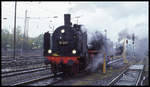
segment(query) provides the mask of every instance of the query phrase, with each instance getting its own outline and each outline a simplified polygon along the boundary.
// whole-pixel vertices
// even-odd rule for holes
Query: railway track
[[[4,73],[4,71],[1,76],[2,76],[2,78],[13,76],[23,74],[35,72],[48,69],[51,69],[51,67],[46,67],[48,68],[44,67],[40,67],[42,68],[29,69],[21,70],[19,70],[7,72]]]
[[[13,84],[12,86],[24,85],[29,86],[29,85],[33,86],[33,84],[36,84],[38,86],[41,84],[43,83],[41,82],[45,83],[45,80],[51,80],[51,82],[50,82],[45,85],[48,85],[56,83],[56,82],[60,80],[52,81],[52,78],[54,77],[54,74],[50,74],[52,75],[43,76],[39,78],[33,79],[26,81]],[[63,73],[61,72],[59,73],[57,73],[57,75],[61,75]],[[37,84],[40,83],[39,85]]]
[[[63,78],[59,77],[64,73],[60,72],[56,74],[58,75],[55,77],[54,78],[54,74],[49,75],[40,77],[35,79],[30,80],[18,83],[11,85],[14,86],[22,85],[25,86],[43,86],[56,85],[56,84],[61,82],[65,80],[72,79],[70,78]],[[80,77],[81,73],[80,75],[77,76]],[[82,74],[83,74],[83,73],[82,72]]]
[[[18,56],[14,59],[16,60],[13,59],[15,58],[6,56],[4,57],[3,55],[1,60],[2,62],[13,61],[15,61],[18,60],[16,61],[20,60],[18,61],[24,60],[31,59],[29,60],[38,59],[44,59],[44,56]]]
[[[109,65],[110,65],[117,62],[122,61],[123,61],[123,58],[119,58],[121,59],[116,59],[111,61],[106,64]]]
[[[116,59],[109,61],[110,62],[106,63],[107,65],[105,66],[110,66],[114,68],[118,68],[123,66],[127,64],[124,63],[124,59],[122,58],[118,58],[120,59]],[[129,64],[131,63],[131,65],[134,61],[135,63],[135,59],[131,57],[128,57],[126,58]]]
[[[58,83],[62,81],[63,81],[63,79],[59,79],[59,80],[52,81],[52,78],[55,76],[52,74],[46,74],[48,75],[40,76],[37,78],[33,78],[29,80],[18,82],[12,84],[11,86],[26,85],[32,85],[30,86],[37,85],[38,86],[42,84],[49,85],[57,84]],[[38,68],[40,69],[26,70],[21,70],[17,72],[18,71],[14,72],[16,71],[9,73],[11,72],[6,72],[2,74],[2,78],[8,77],[12,76],[19,75],[26,73],[28,73],[37,72],[41,70],[46,70],[43,68]],[[115,63],[118,61],[122,61],[122,58],[121,60],[119,59],[114,62]],[[61,73],[58,73],[58,75],[61,75]],[[122,75],[120,75],[119,77],[120,79]],[[44,80],[47,80],[47,83],[45,84],[46,81]],[[112,82],[113,84],[116,82]],[[51,67],[47,68],[50,69],[50,68]],[[118,81],[120,80],[118,79],[117,79]],[[115,79],[114,81],[116,81]],[[110,85],[112,85],[111,83]]]
[[[2,57],[1,62],[2,60],[1,65],[3,69],[8,68],[12,68],[19,67],[19,68],[30,65],[43,64],[44,64],[45,58],[41,56],[38,57],[34,56],[36,57],[32,56],[26,56],[28,57],[16,58],[15,60],[12,58],[3,58]]]
[[[15,72],[19,72],[27,70],[26,71],[28,70],[40,68],[49,67],[51,66],[44,66],[46,65],[42,66],[31,68],[19,69],[2,69],[1,72],[3,74]]]
[[[41,60],[45,58],[43,57],[19,57],[21,58],[16,58],[15,60],[12,58],[4,58],[6,59],[2,58],[1,61],[3,62],[16,61],[31,60],[39,59],[37,60],[41,59]]]
[[[114,64],[119,62],[123,62],[124,60],[121,56],[120,58],[114,59],[108,62],[107,65],[109,65]],[[129,61],[133,59],[130,57],[125,58]]]
[[[51,70],[48,74],[47,71],[48,71],[52,68],[50,66],[46,68],[45,66],[42,67],[35,68],[33,69],[34,68],[30,69],[25,69],[15,70],[9,69],[11,70],[6,70],[2,69],[2,76],[1,74],[2,78],[2,81],[3,85],[9,85],[13,86],[22,85],[26,85],[38,82],[43,82],[41,81],[46,82],[42,80],[51,79],[55,76],[52,74],[51,75]],[[27,61],[32,60],[36,58],[36,61],[38,58],[38,60],[43,58],[44,59],[43,57],[39,56],[29,56],[25,57],[17,57],[16,61],[17,60],[18,62],[18,59],[20,63],[20,61],[29,60]],[[8,63],[13,61],[11,61],[12,59],[7,58],[2,60],[3,62],[7,62]],[[34,57],[33,59],[29,57]],[[62,73],[58,73],[58,75],[60,74]],[[20,81],[18,79],[19,77]],[[31,75],[33,74],[34,76]],[[38,74],[40,75],[37,75]],[[14,79],[16,80],[13,80]]]
[[[10,85],[17,84],[21,82],[24,83],[30,81],[32,80],[30,79],[34,79],[34,80],[38,78],[44,76],[52,74],[51,73],[50,69],[52,68],[49,66],[48,67],[44,66],[46,67],[42,67],[38,68],[40,67],[32,69],[19,70],[7,72],[4,73],[4,72],[1,74],[2,78],[1,77],[2,81],[2,85]],[[45,76],[44,78],[46,78]]]
[[[140,84],[141,80],[144,67],[144,65],[131,65],[131,66],[123,71],[109,83],[108,84],[109,86],[114,85],[135,85],[136,86]]]

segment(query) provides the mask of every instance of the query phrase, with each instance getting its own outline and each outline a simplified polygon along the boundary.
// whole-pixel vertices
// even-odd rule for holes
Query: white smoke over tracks
[[[129,53],[133,55],[135,52],[135,56],[139,59],[142,59],[146,56],[148,55],[148,50],[149,52],[148,47],[149,47],[148,44],[148,37],[142,37],[137,33],[135,31],[136,34],[132,33],[129,32],[128,29],[123,29],[125,30],[120,31],[118,35],[119,37],[118,41],[123,40],[121,39],[125,38],[129,41],[130,39],[132,43],[130,43],[131,48],[130,46],[130,48],[126,48],[127,50],[126,49],[127,53]],[[137,28],[141,28],[141,26],[144,26],[139,24],[135,26],[140,26]],[[120,45],[123,45],[123,43],[120,43]],[[133,34],[134,34],[134,41],[133,38]]]
[[[91,39],[90,37],[91,40],[89,42],[91,45],[92,46],[88,48],[92,48],[94,50],[99,50],[100,52],[101,53],[96,54],[91,62],[87,67],[86,70],[89,70],[94,71],[98,69],[100,69],[98,70],[102,69],[103,63],[104,59],[103,61],[104,57],[104,53],[106,53],[106,55],[113,55],[113,42],[109,40],[111,39],[106,39],[106,37],[101,32],[97,31],[96,30],[94,34],[93,32]],[[106,59],[107,61],[107,58]]]
[[[127,29],[123,29],[125,30],[120,31],[118,35],[119,35],[118,42],[125,38],[131,39],[131,35],[129,34]]]
[[[137,39],[135,42],[135,55],[138,59],[142,59],[146,56],[148,56],[149,52],[149,48],[148,50],[149,46],[148,38],[140,38],[142,39]]]
[[[93,60],[92,62],[91,60],[91,62],[87,67],[85,70],[91,70],[92,72],[98,69],[98,67],[100,71],[100,67],[102,70],[101,66],[102,67],[104,55],[102,53],[97,55],[96,55]]]

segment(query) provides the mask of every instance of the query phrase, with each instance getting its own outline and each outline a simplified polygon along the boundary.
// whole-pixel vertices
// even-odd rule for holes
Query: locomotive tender
[[[85,68],[89,62],[87,42],[87,34],[86,32],[82,30],[82,25],[75,24],[73,26],[70,19],[71,19],[71,15],[69,14],[64,14],[64,25],[60,26],[53,32],[52,37],[51,36],[49,32],[46,32],[44,35],[44,56],[49,60],[48,63],[50,63],[52,68],[52,72],[56,75],[57,72],[64,72],[62,73],[72,75],[76,74],[81,71],[85,69]]]

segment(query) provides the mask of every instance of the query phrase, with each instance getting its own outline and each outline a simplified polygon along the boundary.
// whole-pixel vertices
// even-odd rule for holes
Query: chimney
[[[72,15],[68,14],[64,14],[64,24],[66,27],[70,27],[71,23],[70,20],[70,16]]]

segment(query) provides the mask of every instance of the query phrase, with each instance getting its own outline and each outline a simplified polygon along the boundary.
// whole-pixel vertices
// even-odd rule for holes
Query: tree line
[[[16,49],[22,49],[26,50],[37,49],[42,49],[43,47],[43,34],[40,34],[39,36],[32,38],[34,37],[27,37],[29,38],[25,37],[24,38],[24,34],[20,32],[23,32],[21,31],[21,27],[19,26],[17,26],[16,31],[16,46],[15,44]],[[14,43],[14,33],[9,31],[8,29],[2,29],[1,32],[1,48],[6,50],[7,49],[13,49]]]

